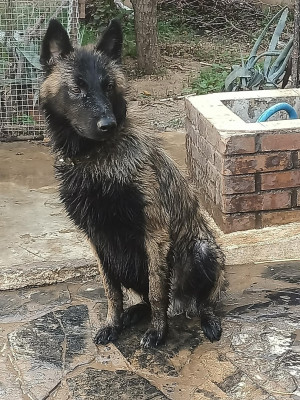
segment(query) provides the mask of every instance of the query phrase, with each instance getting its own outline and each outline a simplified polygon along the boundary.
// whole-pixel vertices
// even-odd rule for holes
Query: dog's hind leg
[[[151,308],[151,321],[150,326],[144,335],[141,340],[141,345],[145,347],[154,347],[164,342],[167,334],[167,312],[169,301],[169,274],[167,262],[167,256],[169,249],[169,237],[166,231],[155,231],[150,233],[149,233],[146,239],[146,248],[148,259],[149,281],[149,300]]]
[[[104,287],[108,302],[108,306],[106,323],[97,333],[93,341],[97,344],[106,344],[110,342],[115,341],[118,337],[118,335],[122,329],[121,317],[123,310],[123,295],[121,285],[109,278],[103,269],[101,263],[98,258],[98,264],[100,273],[102,277]]]
[[[131,306],[125,309],[121,316],[121,321],[123,328],[126,328],[131,326],[134,325],[150,315],[151,314],[151,310],[149,301],[147,302],[142,302]]]
[[[197,312],[201,319],[201,326],[204,334],[211,342],[220,340],[222,331],[220,318],[215,313],[215,303],[219,300],[220,294],[224,289],[225,285],[224,262],[224,256],[220,248],[215,244],[214,240],[211,239],[207,240],[200,240],[196,241],[193,250],[194,278],[197,282],[196,301]]]
[[[208,305],[202,304],[198,309],[199,315],[200,313],[201,323],[201,327],[205,336],[212,342],[220,340],[222,332],[221,322],[220,318],[216,315],[214,311],[214,307],[212,305]]]

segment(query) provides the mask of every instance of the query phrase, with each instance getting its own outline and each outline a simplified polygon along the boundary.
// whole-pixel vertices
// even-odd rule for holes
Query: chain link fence
[[[74,43],[79,41],[79,27],[78,0],[0,0],[0,141],[42,138],[44,133],[44,120],[39,108],[39,88],[43,74],[39,61],[39,57],[41,42],[47,28],[48,23],[51,18],[58,18],[68,31]]]

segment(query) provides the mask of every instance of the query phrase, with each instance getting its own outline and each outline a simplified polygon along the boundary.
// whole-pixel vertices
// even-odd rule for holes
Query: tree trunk
[[[299,74],[300,62],[299,64],[300,58],[299,59],[300,53],[300,45],[299,41],[300,37],[299,35],[300,15],[300,0],[295,0],[294,11],[294,41],[293,45],[292,62],[292,75],[291,73],[292,87],[298,88],[299,86]]]
[[[157,23],[157,0],[131,0],[134,9],[135,27],[137,48],[138,68],[148,74],[155,73],[160,66],[160,57],[158,44]]]

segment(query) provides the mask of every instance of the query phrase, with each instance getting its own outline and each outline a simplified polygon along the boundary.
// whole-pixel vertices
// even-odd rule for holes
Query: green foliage
[[[160,40],[168,42],[182,41],[191,40],[192,38],[192,34],[191,30],[186,25],[182,23],[180,16],[177,15],[161,14],[160,13],[158,21],[158,35]]]
[[[213,67],[206,68],[201,71],[198,76],[191,84],[191,92],[195,93],[199,95],[204,94],[217,92],[221,92],[223,90],[224,84],[225,79],[229,71],[223,66],[225,65],[215,64],[211,66]]]
[[[86,5],[86,20],[90,28],[92,28],[97,31],[102,27],[105,27],[112,18],[116,17],[117,11],[113,5],[113,0],[89,0]]]
[[[123,43],[123,56],[128,56],[134,58],[136,58],[137,54],[136,49],[136,40],[135,35],[134,20],[135,19],[131,18],[130,19],[124,20],[123,25],[124,45]]]
[[[35,120],[29,115],[25,114],[21,114],[23,115],[16,115],[12,116],[12,122],[15,123],[23,125],[27,125],[28,124],[30,125],[35,124]]]
[[[82,46],[86,45],[90,43],[94,44],[97,40],[98,37],[97,32],[94,28],[88,25],[82,24],[81,23],[80,28],[81,44]]]
[[[86,24],[81,26],[82,44],[83,45],[90,43],[94,44],[111,19],[117,18],[122,22],[124,39],[123,50],[123,56],[129,56],[135,59],[136,55],[136,45],[134,25],[134,20],[131,12],[117,9],[111,0],[97,0],[89,3],[90,4],[87,8],[87,13]]]
[[[242,65],[233,65],[232,70],[225,81],[225,91],[248,90],[254,90],[272,88],[276,88],[281,83],[293,49],[293,35],[283,49],[278,46],[281,35],[286,25],[287,18],[290,10],[286,7],[280,10],[277,14],[273,16],[264,28],[255,42],[247,61],[242,61]],[[272,36],[270,37],[267,50],[265,50],[263,43],[270,32],[273,32]],[[262,70],[257,64],[264,58],[264,62]],[[276,26],[272,27],[276,21]]]

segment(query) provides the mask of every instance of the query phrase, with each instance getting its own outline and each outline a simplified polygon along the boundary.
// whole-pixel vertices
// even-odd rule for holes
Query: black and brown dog
[[[221,339],[221,322],[214,312],[214,307],[224,286],[224,257],[205,221],[201,215],[197,198],[187,181],[174,163],[161,148],[156,138],[128,117],[125,97],[126,83],[121,66],[122,32],[120,24],[116,19],[111,22],[95,47],[89,46],[74,49],[65,30],[57,20],[52,20],[43,40],[41,54],[41,63],[45,71],[45,78],[40,91],[41,104],[46,116],[54,150],[64,161],[56,166],[60,185],[60,197],[70,218],[85,234],[91,243],[97,257],[108,301],[107,323],[100,329],[95,338],[97,344],[105,344],[116,339],[123,328],[137,321],[147,313],[151,313],[151,323],[140,343],[146,347],[155,346],[163,342],[167,333],[167,311],[171,308],[178,310],[193,310],[201,319],[201,324],[204,334],[212,341]],[[141,295],[142,302],[124,310],[122,287],[131,289]]]

